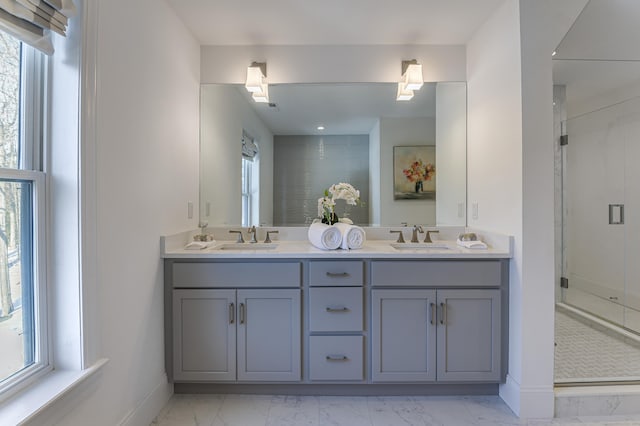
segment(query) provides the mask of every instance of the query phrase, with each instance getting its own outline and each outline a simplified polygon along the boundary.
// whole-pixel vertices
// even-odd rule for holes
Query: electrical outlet
[[[477,202],[476,202],[472,204],[472,218],[473,220],[477,220],[479,216],[478,209],[479,209],[478,204]]]
[[[192,219],[193,217],[193,202],[189,201],[188,204],[188,219]]]

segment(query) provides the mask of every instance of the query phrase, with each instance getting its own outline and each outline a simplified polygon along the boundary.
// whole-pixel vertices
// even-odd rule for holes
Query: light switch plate
[[[479,215],[478,212],[478,203],[476,202],[472,204],[472,218],[473,220],[477,220]]]
[[[193,217],[193,202],[189,201],[188,204],[188,219],[192,219]]]

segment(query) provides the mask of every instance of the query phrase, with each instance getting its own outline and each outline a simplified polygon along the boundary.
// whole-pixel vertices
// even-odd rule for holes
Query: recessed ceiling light
[[[325,127],[321,125],[322,126],[318,126],[317,129],[317,130],[321,131],[325,129]]]
[[[555,56],[556,56],[557,52],[557,51],[554,50],[552,53],[552,57]]]

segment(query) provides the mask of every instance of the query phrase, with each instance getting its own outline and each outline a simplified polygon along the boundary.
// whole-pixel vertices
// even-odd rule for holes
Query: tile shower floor
[[[556,310],[555,333],[555,383],[571,382],[620,381],[640,380],[640,343],[628,338],[622,337],[600,325],[592,323],[565,309],[560,308]]]

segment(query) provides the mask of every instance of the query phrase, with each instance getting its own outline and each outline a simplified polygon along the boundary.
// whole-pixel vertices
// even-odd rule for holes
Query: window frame
[[[51,331],[49,317],[46,249],[48,229],[47,184],[47,175],[43,172],[44,144],[44,134],[48,121],[45,104],[47,85],[48,57],[23,42],[21,46],[21,56],[19,110],[19,156],[17,169],[0,168],[0,179],[7,181],[31,183],[31,259],[33,294],[34,362],[0,382],[0,402],[4,401],[30,385],[52,370],[52,353],[50,341]]]

